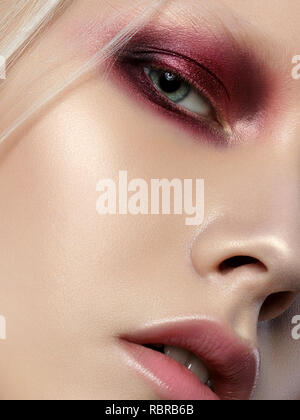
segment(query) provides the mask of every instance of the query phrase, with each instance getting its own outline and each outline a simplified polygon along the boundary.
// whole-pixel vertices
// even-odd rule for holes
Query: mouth
[[[183,321],[156,325],[133,334],[129,334],[121,337],[122,345],[129,357],[128,364],[153,385],[154,390],[161,399],[174,400],[249,400],[252,396],[256,384],[259,365],[259,358],[257,349],[250,346],[235,335],[229,328],[212,321],[205,320],[203,321],[195,320],[193,321]]]

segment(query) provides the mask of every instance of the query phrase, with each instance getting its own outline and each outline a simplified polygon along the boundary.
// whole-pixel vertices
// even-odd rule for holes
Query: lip
[[[249,400],[252,396],[256,383],[259,367],[259,359],[258,350],[236,336],[228,327],[209,320],[198,320],[186,321],[180,321],[161,323],[144,329],[132,334],[125,335],[121,337],[122,346],[130,357],[127,362],[149,381],[160,398],[170,400]],[[193,353],[204,362],[210,372],[213,391],[207,386],[201,383],[194,374],[176,361],[154,350],[144,347],[147,344],[161,344],[183,348]]]

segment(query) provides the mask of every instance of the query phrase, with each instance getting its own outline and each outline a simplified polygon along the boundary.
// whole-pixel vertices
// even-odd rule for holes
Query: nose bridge
[[[267,320],[275,318],[287,310],[300,290],[300,126],[299,121],[300,113],[297,108],[296,112],[289,113],[286,124],[280,122],[259,140],[254,144],[235,148],[217,156],[216,163],[205,182],[206,187],[205,200],[205,221],[194,236],[190,255],[192,264],[200,282],[206,285],[212,307],[218,302],[217,312],[223,319],[227,319],[241,336],[256,340],[257,320]]]
[[[254,218],[257,224],[274,220],[279,225],[283,226],[288,219],[291,223],[290,225],[297,223],[300,207],[300,132],[298,142],[292,141],[289,143],[272,144],[268,143],[255,147],[246,153],[233,157],[234,163],[234,176],[229,179],[226,176],[226,172],[222,174],[223,179],[222,186],[224,192],[223,196],[225,205],[238,220],[244,221],[250,218]],[[255,225],[254,221],[249,221]]]
[[[206,219],[195,236],[191,249],[191,258],[193,266],[200,279],[224,301],[222,311],[227,313],[232,320],[237,314],[236,320],[247,313],[246,318],[252,320],[251,326],[254,331],[254,322],[265,301],[277,294],[284,294],[283,298],[275,300],[270,299],[272,307],[268,314],[269,318],[275,317],[288,308],[291,302],[290,295],[299,293],[300,287],[300,202],[299,198],[300,184],[299,170],[300,166],[299,146],[293,141],[285,145],[279,144],[273,148],[266,144],[253,149],[253,153],[248,151],[236,157],[235,175],[226,179],[227,167],[224,163],[224,172],[219,168],[221,182],[214,183],[214,191],[210,197],[210,189],[206,197]],[[205,183],[209,188],[209,181]]]
[[[270,143],[239,152],[234,156],[230,156],[219,171],[218,183],[214,182],[213,188],[209,188],[209,179],[206,183],[208,193],[205,197],[206,217],[204,224],[200,228],[194,245],[194,254],[200,254],[196,250],[204,247],[208,256],[206,270],[208,266],[215,265],[216,259],[221,260],[236,255],[247,255],[247,249],[249,254],[258,259],[267,259],[269,267],[280,261],[283,268],[285,261],[295,260],[300,249],[300,136],[299,142],[291,141],[289,143],[270,146]],[[213,264],[207,264],[210,259],[214,260]],[[235,164],[233,170],[232,160]]]

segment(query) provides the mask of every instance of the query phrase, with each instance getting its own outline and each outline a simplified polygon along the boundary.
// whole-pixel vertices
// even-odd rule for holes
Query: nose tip
[[[217,285],[218,290],[223,287],[225,297],[229,291],[236,296],[232,300],[232,306],[238,301],[252,307],[253,311],[257,312],[258,320],[263,321],[278,317],[290,307],[299,291],[299,264],[298,259],[293,250],[284,240],[273,236],[251,236],[240,238],[223,237],[219,234],[215,235],[211,233],[199,235],[192,248],[191,255],[193,267],[202,280]],[[241,304],[236,306],[240,308]]]

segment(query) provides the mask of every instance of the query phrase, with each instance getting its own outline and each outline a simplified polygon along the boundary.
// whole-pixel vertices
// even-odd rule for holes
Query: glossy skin
[[[239,44],[254,52],[258,62],[264,62],[265,83],[270,83],[263,119],[237,122],[238,138],[234,145],[215,145],[203,132],[190,130],[190,121],[183,121],[137,95],[129,94],[128,83],[122,82],[119,68],[103,80],[99,69],[65,93],[0,147],[0,238],[1,274],[0,313],[6,316],[8,324],[8,340],[0,343],[0,397],[4,399],[24,398],[143,399],[158,398],[151,386],[127,366],[116,337],[137,330],[152,322],[180,317],[189,318],[207,316],[230,326],[238,336],[261,348],[262,369],[255,399],[300,399],[299,355],[300,342],[291,338],[292,316],[300,313],[300,234],[299,170],[300,166],[300,82],[291,78],[292,57],[299,54],[300,5],[298,0],[279,0],[243,2],[239,0],[222,0],[218,6],[206,0],[181,9],[179,0],[174,2],[152,21],[153,28],[161,23],[174,27],[174,20],[190,33],[193,26],[216,33],[221,40],[230,28]],[[16,116],[28,108],[49,84],[59,83],[105,43],[101,21],[112,16],[124,1],[87,0],[76,3],[41,36],[35,46],[18,61],[7,80],[5,104],[0,103],[0,132]],[[198,228],[185,226],[184,216],[99,216],[96,212],[96,183],[103,178],[116,178],[119,170],[128,170],[130,178],[204,178],[206,183],[206,222]],[[258,323],[261,307],[266,298],[277,292],[289,292],[295,300],[293,304],[284,298],[283,308],[276,299],[265,313],[266,322]],[[241,255],[255,258],[257,263],[223,271],[219,265],[229,258]]]

